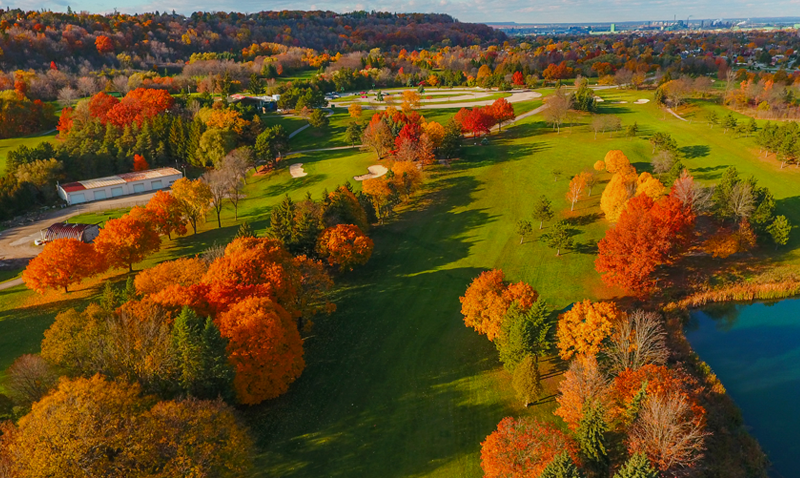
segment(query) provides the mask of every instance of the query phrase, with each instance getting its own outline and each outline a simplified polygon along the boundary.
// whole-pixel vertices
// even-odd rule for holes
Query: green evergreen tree
[[[252,73],[249,79],[248,89],[252,94],[257,95],[262,95],[265,91],[265,83],[256,73]]]
[[[676,160],[672,165],[669,171],[664,174],[662,182],[666,187],[671,187],[674,183],[680,176],[685,168],[684,164],[680,160]]]
[[[576,437],[580,446],[581,454],[590,462],[599,469],[606,469],[608,466],[606,439],[605,435],[608,429],[604,416],[605,412],[599,404],[592,404],[588,403],[583,406],[585,411],[576,431]]]
[[[519,400],[521,400],[525,407],[539,399],[544,391],[541,381],[541,375],[537,364],[531,355],[526,355],[514,368],[512,380],[512,385],[516,392]]]
[[[525,311],[519,309],[516,305],[512,305],[504,317],[499,336],[495,339],[495,345],[498,351],[500,359],[506,369],[511,372],[527,356],[532,356],[534,360],[534,365],[538,367],[538,359],[548,353],[552,346],[549,336],[552,324],[549,318],[550,312],[545,300],[537,300],[529,310]]]
[[[202,156],[197,154],[199,150],[200,140],[205,130],[205,126],[200,118],[195,118],[189,127],[185,148],[186,160],[190,163],[197,166],[204,164],[205,160]]]
[[[547,234],[542,235],[542,238],[550,248],[557,250],[557,257],[560,256],[560,251],[563,249],[568,249],[572,247],[573,241],[566,221],[560,220],[555,223]]]
[[[620,468],[614,476],[614,478],[660,478],[660,474],[651,465],[648,459],[644,453],[636,453],[630,457],[626,463]]]
[[[308,256],[314,256],[316,249],[316,242],[323,229],[321,226],[319,218],[307,211],[303,211],[299,216],[296,227],[296,234],[290,251],[296,254],[304,254]]]
[[[792,225],[784,215],[778,215],[767,229],[775,244],[777,250],[779,246],[786,245],[789,239],[792,227]]]
[[[522,245],[524,241],[526,235],[530,234],[534,230],[530,222],[530,221],[525,220],[521,220],[517,222],[516,229],[516,233],[521,237],[520,241],[520,245]]]
[[[126,125],[123,129],[122,135],[116,140],[116,147],[118,154],[126,158],[132,157],[133,155],[132,150],[135,146],[137,141],[132,129],[130,125]]]
[[[122,293],[121,298],[121,302],[124,303],[133,300],[137,299],[137,292],[134,283],[134,278],[131,276],[129,276],[126,281],[125,289]]]
[[[270,218],[270,224],[268,232],[269,236],[280,241],[284,244],[291,244],[296,236],[297,228],[295,220],[295,212],[296,208],[294,203],[287,194],[283,201],[272,210]]]
[[[712,198],[714,206],[713,210],[719,219],[726,219],[732,216],[730,205],[730,197],[733,190],[734,186],[740,182],[738,172],[735,167],[729,167],[724,172],[718,184],[716,186]]]
[[[150,122],[144,120],[141,130],[139,131],[134,149],[135,153],[139,154],[145,157],[148,162],[153,162],[155,155],[155,150],[156,146],[153,140],[153,134],[150,126]]]
[[[439,152],[442,157],[446,159],[451,159],[459,155],[461,148],[462,136],[461,127],[458,123],[451,119],[445,127],[445,133],[442,139],[442,142],[439,148]]]
[[[194,396],[203,372],[202,340],[201,333],[204,325],[203,320],[196,315],[190,308],[184,307],[174,322],[171,335],[173,351],[176,355],[179,371],[178,382],[182,390]]]
[[[348,126],[346,133],[346,141],[353,146],[357,144],[361,143],[361,139],[363,134],[364,129],[364,125],[357,121],[351,121]]]
[[[556,455],[550,463],[545,468],[539,476],[539,478],[584,478],[584,476],[577,467],[567,451],[562,451],[560,454]]]
[[[201,385],[198,391],[198,396],[207,399],[219,397],[229,401],[233,399],[233,390],[232,386],[234,375],[234,370],[229,361],[226,349],[228,342],[221,334],[214,321],[210,317],[206,319],[201,338],[201,348],[203,360],[203,371]]]
[[[645,380],[631,401],[625,412],[625,420],[628,425],[633,424],[638,417],[644,402],[647,396],[647,388],[648,382]]]
[[[109,313],[113,312],[118,306],[119,302],[117,293],[112,286],[110,281],[106,280],[104,286],[102,294],[99,303],[102,309]]]
[[[175,116],[170,126],[169,137],[169,153],[174,160],[186,161],[186,141],[187,141],[184,123],[181,117]]]
[[[250,222],[246,221],[240,225],[235,238],[246,238],[257,237],[251,226]]]

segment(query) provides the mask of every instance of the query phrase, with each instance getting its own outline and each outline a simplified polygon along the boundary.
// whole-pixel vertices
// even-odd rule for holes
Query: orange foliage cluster
[[[552,425],[543,423],[534,419],[506,417],[499,423],[496,431],[492,432],[481,445],[481,464],[485,478],[515,478],[538,477],[555,456],[566,450],[576,462],[577,460],[577,448],[573,440]]]
[[[517,306],[523,310],[529,309],[538,298],[537,292],[524,282],[510,284],[504,281],[504,275],[501,270],[496,269],[489,271],[485,271],[475,278],[466,291],[465,296],[459,298],[462,305],[461,312],[464,316],[464,322],[467,327],[473,327],[477,332],[486,335],[488,339],[493,341],[498,335],[505,315],[511,305],[516,302]]]
[[[614,378],[612,393],[617,406],[616,413],[620,415],[625,412],[634,397],[641,388],[643,383],[647,381],[646,390],[647,396],[665,396],[677,393],[689,400],[694,416],[698,420],[705,416],[706,410],[697,403],[698,393],[698,385],[690,376],[680,370],[670,369],[663,365],[647,364],[635,370],[626,369]]]
[[[372,254],[374,244],[372,240],[362,232],[358,226],[349,224],[341,224],[324,230],[318,240],[317,249],[322,256],[326,257],[331,266],[337,266],[342,270],[353,270],[354,266],[366,264]]]
[[[102,268],[100,260],[91,244],[87,244],[76,239],[57,239],[46,244],[40,254],[33,258],[23,272],[22,278],[28,288],[32,289],[41,294],[47,289],[62,289],[67,293],[69,286],[98,273]]]
[[[598,353],[604,340],[611,334],[615,323],[621,318],[622,314],[612,302],[601,302],[593,303],[588,300],[581,302],[576,302],[570,310],[560,316],[557,328],[558,346],[562,359],[567,360],[576,355],[581,356],[593,356]]]
[[[161,242],[158,234],[149,223],[128,214],[116,219],[112,219],[107,222],[94,242],[94,249],[103,259],[105,264],[110,268],[127,268],[132,271],[132,265],[143,260],[148,255],[159,250]]]

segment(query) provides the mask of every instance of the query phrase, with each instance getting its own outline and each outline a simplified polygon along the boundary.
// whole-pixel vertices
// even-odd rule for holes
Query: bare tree
[[[21,405],[26,407],[44,397],[57,384],[58,376],[44,359],[38,355],[30,354],[24,354],[15,360],[7,371],[8,376],[6,387],[17,404]]]
[[[594,133],[594,139],[596,139],[599,131],[604,131],[605,127],[605,120],[603,116],[599,115],[593,115],[590,124],[591,129]]]
[[[112,83],[114,90],[121,94],[126,94],[129,90],[128,83],[128,79],[125,75],[121,75],[114,77]]]
[[[553,94],[545,98],[544,102],[547,107],[543,112],[546,120],[553,124],[553,129],[556,129],[559,134],[560,132],[560,127],[563,121],[566,117],[569,111],[571,104],[571,98],[559,87]]]
[[[211,191],[213,205],[218,221],[218,227],[221,227],[221,220],[220,215],[224,205],[224,201],[227,197],[229,188],[229,174],[225,171],[219,169],[215,169],[205,173],[202,177],[203,181],[208,185]]]
[[[674,156],[672,152],[668,150],[660,150],[651,160],[653,170],[656,174],[661,175],[667,172],[671,169],[675,162]]]
[[[735,83],[736,79],[736,72],[732,69],[728,69],[726,72],[726,84],[725,89],[726,95],[731,92],[734,88]]]
[[[704,429],[703,422],[699,417],[695,417],[687,398],[683,393],[674,392],[664,395],[658,395],[647,398],[642,409],[629,434],[629,448],[633,452],[644,452],[656,467],[672,476],[683,476],[702,459],[705,446],[705,437],[709,435]]]
[[[685,207],[689,207],[696,213],[701,213],[710,209],[713,203],[712,199],[714,187],[705,187],[694,181],[693,177],[689,174],[688,170],[684,169],[680,177],[674,182],[673,191],[674,196],[682,202]]]
[[[666,333],[662,325],[661,317],[657,313],[640,310],[636,310],[619,323],[610,338],[610,344],[606,351],[606,355],[609,360],[611,372],[615,375],[627,369],[635,370],[646,364],[664,364],[669,356],[669,352],[665,343]]]
[[[246,175],[249,168],[254,167],[255,161],[253,152],[251,147],[244,146],[233,150],[229,153],[223,159],[220,169],[228,170],[235,178],[246,184]]]
[[[98,92],[99,90],[98,82],[92,77],[85,76],[78,79],[77,84],[77,89],[81,97],[91,96]]]
[[[614,78],[614,83],[619,86],[623,87],[623,88],[630,84],[633,77],[633,72],[625,68],[622,68],[615,73]]]
[[[744,181],[740,181],[734,185],[731,191],[728,205],[731,213],[741,219],[749,218],[755,209],[753,193],[751,183]]]
[[[78,99],[79,95],[78,91],[69,86],[66,86],[59,91],[58,96],[58,100],[62,107],[71,107],[74,102]]]
[[[565,373],[564,378],[559,385],[559,395],[556,399],[560,408],[554,413],[570,424],[577,424],[583,413],[584,406],[588,404],[606,404],[609,398],[609,382],[599,369],[595,356],[578,357],[571,363],[569,370]]]
[[[603,134],[607,131],[615,131],[621,129],[621,121],[619,117],[612,115],[603,115]]]

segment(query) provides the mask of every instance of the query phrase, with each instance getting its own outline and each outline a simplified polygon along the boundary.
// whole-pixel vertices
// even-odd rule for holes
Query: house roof
[[[67,193],[83,190],[97,189],[132,182],[173,176],[183,174],[175,168],[159,168],[150,170],[127,173],[107,177],[84,180],[63,184],[58,187]]]
[[[63,238],[72,238],[81,240],[84,232],[88,229],[99,227],[96,225],[90,224],[54,223],[46,229],[42,230],[42,238],[47,241]]]

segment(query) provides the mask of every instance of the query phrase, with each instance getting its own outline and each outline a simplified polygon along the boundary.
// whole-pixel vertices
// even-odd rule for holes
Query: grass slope
[[[51,141],[55,139],[56,133],[52,133],[35,135],[20,138],[4,139],[0,140],[0,177],[6,173],[6,159],[7,153],[23,145],[30,147],[34,147],[45,141]]]

